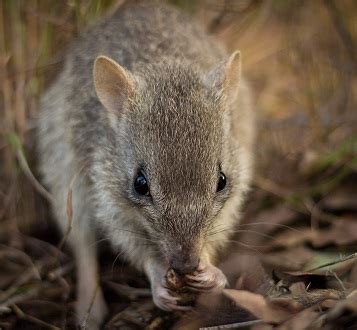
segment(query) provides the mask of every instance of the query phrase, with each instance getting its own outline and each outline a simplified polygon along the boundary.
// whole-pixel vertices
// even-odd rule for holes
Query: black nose
[[[171,260],[170,267],[176,272],[181,275],[193,273],[198,267],[199,263],[199,258],[197,257],[189,256],[191,257],[187,257],[180,255],[182,256],[174,256]]]

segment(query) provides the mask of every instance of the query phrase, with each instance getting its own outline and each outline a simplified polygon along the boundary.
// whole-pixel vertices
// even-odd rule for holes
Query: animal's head
[[[220,64],[210,72],[202,73],[184,63],[166,63],[151,65],[133,74],[111,59],[102,56],[97,58],[94,68],[94,78],[95,88],[99,99],[106,110],[109,125],[114,137],[111,146],[112,153],[106,156],[112,158],[108,163],[112,164],[110,170],[110,187],[113,191],[112,198],[117,198],[118,202],[136,210],[138,214],[137,221],[143,226],[151,239],[157,242],[158,249],[175,270],[182,273],[190,272],[196,268],[207,236],[214,227],[216,217],[231,197],[238,193],[239,179],[238,164],[232,158],[231,131],[230,118],[239,97],[238,88],[240,77],[240,53],[236,52],[225,62]]]

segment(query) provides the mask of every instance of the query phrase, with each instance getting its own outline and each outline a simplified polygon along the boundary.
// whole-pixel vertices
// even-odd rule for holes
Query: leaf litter
[[[210,29],[232,49],[239,48],[244,50],[244,66],[257,97],[257,107],[260,111],[257,156],[257,175],[243,221],[237,228],[227,257],[219,265],[228,278],[229,286],[219,295],[200,294],[191,313],[165,313],[155,307],[150,296],[149,285],[144,276],[121,261],[109,251],[105,240],[99,239],[97,243],[101,248],[101,283],[109,310],[103,329],[196,329],[200,328],[211,329],[239,328],[252,329],[352,329],[357,327],[357,264],[356,260],[357,236],[357,192],[355,118],[355,80],[351,65],[343,55],[352,49],[346,42],[347,16],[353,22],[353,7],[346,1],[344,7],[336,1],[329,2],[344,8],[346,21],[340,22],[330,3],[326,12],[318,2],[303,2],[302,6],[289,7],[279,1],[273,2],[245,1],[247,7],[230,9],[233,2],[227,0],[221,10],[218,4],[212,11],[207,2],[197,14],[209,20]],[[16,213],[8,213],[10,202],[15,199],[13,185],[9,188],[1,186],[0,214],[2,219],[0,229],[0,329],[75,328],[75,300],[76,282],[73,258],[64,243],[70,234],[73,209],[70,192],[67,200],[68,230],[62,238],[54,228],[34,225],[30,233],[23,229]],[[31,184],[39,189],[22,152],[18,157],[20,166]],[[330,11],[334,18],[332,22],[328,15]]]

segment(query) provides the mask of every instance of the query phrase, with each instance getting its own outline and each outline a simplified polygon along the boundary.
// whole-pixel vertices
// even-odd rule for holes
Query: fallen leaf
[[[282,330],[297,330],[306,329],[312,322],[318,318],[319,314],[318,312],[312,309],[305,309],[288,320],[278,327],[277,329]]]
[[[282,286],[289,287],[294,283],[302,282],[310,289],[315,289],[340,288],[338,281],[334,275],[330,275],[317,273],[307,272],[282,272],[276,271],[274,274],[276,278],[280,280],[278,284]]]
[[[348,295],[346,299],[342,300],[312,324],[314,326],[320,326],[325,329],[355,329],[357,322],[357,289]]]
[[[261,295],[252,293],[247,291],[239,290],[225,289],[223,293],[241,307],[247,310],[254,315],[259,319],[269,323],[279,324],[287,319],[303,308],[301,304],[291,300],[279,301],[269,300],[265,298]]]

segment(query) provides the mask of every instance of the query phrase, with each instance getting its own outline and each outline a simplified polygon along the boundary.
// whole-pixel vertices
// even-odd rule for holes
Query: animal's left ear
[[[227,103],[225,104],[230,104],[235,101],[238,95],[239,86],[241,77],[241,53],[237,50],[230,56],[228,60],[221,63],[212,70],[209,73],[204,79],[204,81],[208,87],[213,88],[222,95],[224,99]]]
[[[238,93],[241,76],[241,55],[240,51],[235,51],[230,57],[225,67],[223,87],[223,93],[225,93],[225,97],[229,100],[231,99],[235,99]]]

